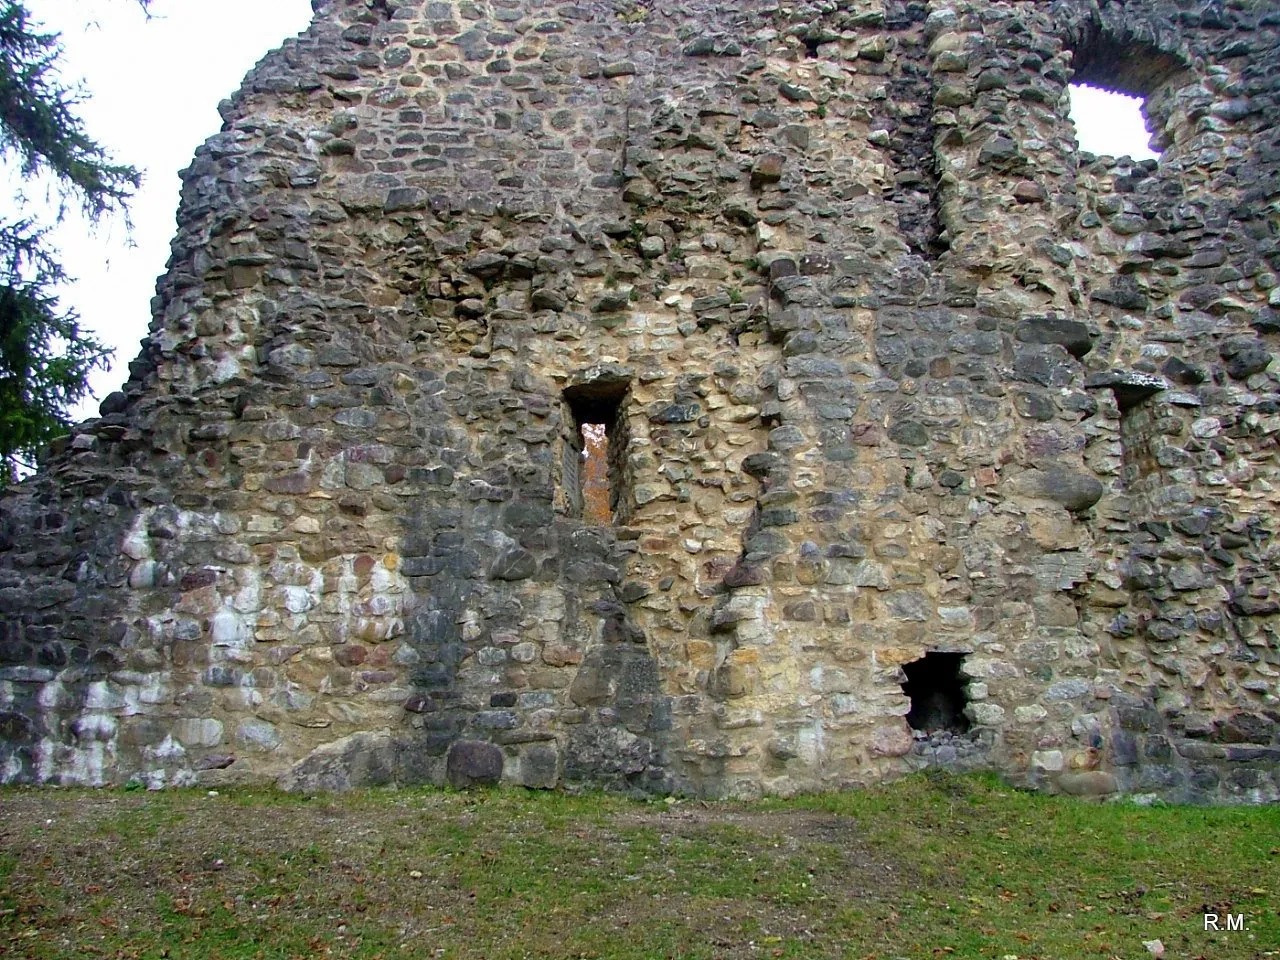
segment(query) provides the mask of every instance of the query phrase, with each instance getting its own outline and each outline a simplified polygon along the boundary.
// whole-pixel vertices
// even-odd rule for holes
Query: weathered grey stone
[[[1019,155],[1017,145],[1009,138],[1005,136],[995,136],[985,142],[980,152],[979,162],[983,164],[1002,164],[1017,159]]]
[[[128,406],[128,399],[126,394],[122,391],[116,391],[107,395],[102,401],[99,408],[100,413],[103,417],[125,412]]]
[[[1057,344],[1062,346],[1072,355],[1079,358],[1089,353],[1093,346],[1093,339],[1087,325],[1081,322],[1056,316],[1027,317],[1018,324],[1016,335],[1019,341],[1036,344]]]
[[[1076,796],[1106,796],[1120,791],[1118,781],[1113,774],[1102,771],[1082,771],[1080,772],[1065,772],[1059,775],[1057,783],[1062,792]]]
[[[1097,478],[1082,471],[1053,467],[1028,470],[1006,481],[1005,487],[1012,495],[1029,497],[1053,501],[1073,512],[1081,511],[1093,506],[1102,496],[1104,488]]]
[[[898,757],[906,755],[911,751],[913,744],[913,739],[909,730],[903,725],[896,726],[884,726],[876,728],[872,734],[870,745],[870,751],[873,756],[886,757]]]
[[[276,726],[268,722],[256,719],[250,718],[240,721],[236,729],[236,740],[238,744],[247,749],[262,752],[269,752],[274,750],[282,744],[282,738]]]
[[[412,187],[393,188],[388,194],[383,207],[385,213],[393,213],[421,209],[426,206],[427,198],[426,192],[420,188]]]
[[[574,731],[570,738],[564,761],[564,777],[569,781],[596,780],[616,784],[632,782],[649,768],[656,758],[652,743],[619,727],[587,727]]]
[[[449,784],[459,790],[478,785],[494,785],[503,777],[504,755],[500,748],[491,743],[471,740],[457,740],[447,751],[446,776]]]
[[[918,591],[908,591],[891,592],[885,595],[885,603],[890,613],[895,619],[913,621],[924,621],[928,619],[932,611],[932,606],[927,597]]]
[[[304,792],[340,792],[359,787],[390,785],[396,781],[396,763],[397,745],[388,730],[376,733],[358,733],[324,745],[316,749],[276,782],[282,790]]]
[[[226,769],[235,763],[236,759],[234,755],[226,754],[211,754],[195,761],[194,767],[198,771],[206,771]]]
[[[1091,684],[1087,681],[1080,679],[1070,679],[1056,682],[1045,691],[1045,699],[1049,701],[1077,699],[1088,695],[1091,691]]]
[[[892,424],[888,431],[889,440],[908,446],[926,446],[929,441],[929,435],[927,429],[919,422],[908,420],[903,420]]]
[[[552,746],[544,744],[532,744],[521,751],[519,763],[519,782],[526,787],[544,789],[551,789],[557,785],[559,777],[559,760],[558,751]]]
[[[1267,368],[1271,362],[1272,356],[1261,340],[1234,339],[1224,343],[1220,349],[1220,354],[1226,363],[1226,368],[1229,375],[1237,379],[1244,379]]]
[[[488,574],[494,579],[512,581],[527,579],[537,573],[537,562],[535,557],[526,550],[518,547],[508,547],[494,561]]]
[[[1263,744],[1270,743],[1280,730],[1280,723],[1262,714],[1254,713],[1237,712],[1225,720],[1220,731],[1221,740],[1228,743],[1246,743]]]

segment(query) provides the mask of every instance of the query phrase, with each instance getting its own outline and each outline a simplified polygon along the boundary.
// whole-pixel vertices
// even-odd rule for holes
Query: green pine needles
[[[18,214],[0,220],[0,484],[35,466],[40,450],[70,427],[69,409],[88,393],[87,377],[94,369],[105,366],[110,350],[81,331],[77,314],[60,303],[54,289],[69,279],[49,241],[49,225],[30,213],[20,184],[8,207]],[[0,158],[19,171],[23,183],[38,179],[50,182],[59,201],[56,219],[76,204],[91,224],[108,214],[121,213],[142,179],[137,168],[113,163],[106,150],[89,136],[75,110],[84,95],[64,85],[56,72],[62,51],[57,34],[39,32],[21,1],[0,0]]]

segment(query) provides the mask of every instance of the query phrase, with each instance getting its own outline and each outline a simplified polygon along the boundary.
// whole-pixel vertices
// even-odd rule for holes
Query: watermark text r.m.
[[[1205,913],[1204,918],[1204,931],[1244,931],[1244,914],[1229,914],[1222,916],[1212,913]]]

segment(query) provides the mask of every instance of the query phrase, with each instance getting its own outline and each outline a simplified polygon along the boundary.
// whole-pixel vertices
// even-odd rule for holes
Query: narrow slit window
[[[587,524],[605,526],[617,522],[626,503],[625,484],[628,438],[623,406],[627,383],[588,383],[566,391],[565,398],[569,410],[572,432],[566,452],[567,458],[564,475],[569,500],[575,507],[575,511]]]
[[[613,501],[609,472],[608,444],[609,440],[607,423],[582,423],[580,429],[583,442],[581,477],[583,500],[583,519],[592,524],[603,525],[611,523],[613,514]]]
[[[1077,83],[1070,85],[1071,110],[1070,115],[1075,126],[1079,148],[1089,153],[1119,158],[1127,156],[1135,160],[1159,159],[1160,154],[1151,147],[1152,134],[1148,129],[1143,98],[1094,86]]]
[[[961,671],[964,654],[931,652],[924,657],[903,667],[907,679],[902,688],[912,703],[906,720],[912,729],[926,733],[948,732],[958,734],[967,732],[971,725],[964,711],[968,701],[967,686]]]

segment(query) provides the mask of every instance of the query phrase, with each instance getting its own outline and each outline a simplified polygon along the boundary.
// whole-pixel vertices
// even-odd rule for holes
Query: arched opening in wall
[[[1161,154],[1151,147],[1152,137],[1146,123],[1144,98],[1078,83],[1069,86],[1071,102],[1070,116],[1076,130],[1076,138],[1080,151],[1114,157],[1129,157],[1135,160],[1158,160]]]
[[[1110,35],[1094,25],[1072,42],[1074,76],[1069,86],[1070,116],[1075,126],[1080,149],[1093,154],[1142,160],[1158,159],[1171,144],[1165,127],[1173,107],[1173,95],[1182,84],[1178,80],[1187,68],[1177,57],[1131,37]]]
[[[913,730],[928,734],[944,732],[960,735],[969,731],[970,723],[964,711],[968,701],[967,681],[962,674],[963,653],[928,652],[923,658],[904,665],[906,680],[902,688],[912,704],[907,717],[908,723]]]
[[[628,502],[625,491],[626,466],[629,440],[624,404],[629,384],[621,381],[600,382],[596,381],[565,389],[564,397],[572,433],[566,439],[566,452],[563,474],[568,501],[573,505],[575,514],[589,524],[603,526],[618,522],[621,511]]]

